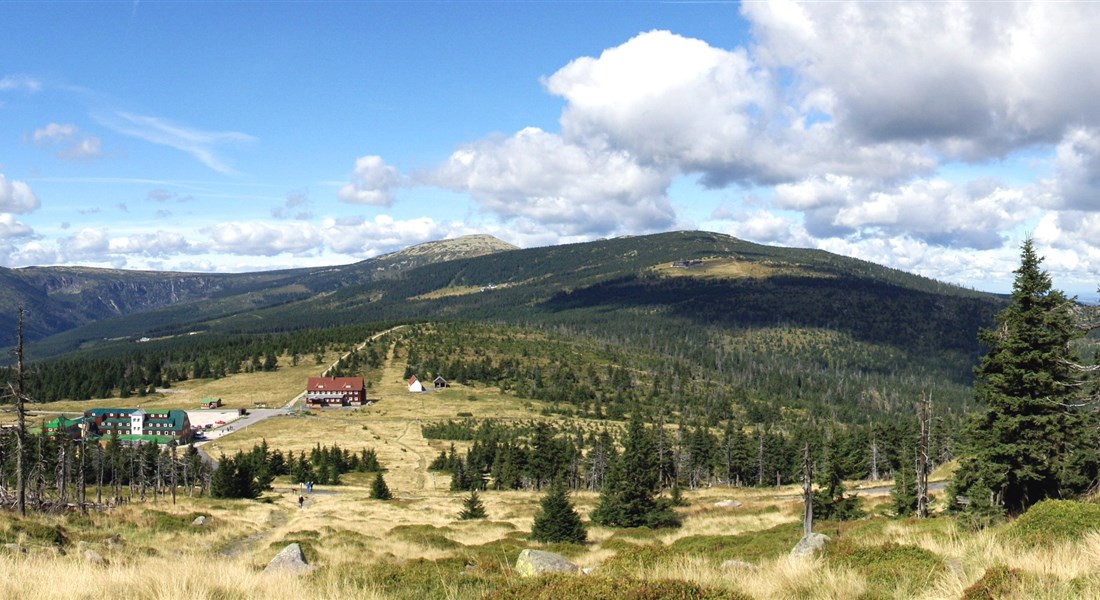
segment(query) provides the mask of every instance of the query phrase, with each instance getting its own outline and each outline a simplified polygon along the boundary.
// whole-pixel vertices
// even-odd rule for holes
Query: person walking
[[[304,506],[304,498],[303,496],[299,496],[298,501],[299,509],[302,509]]]

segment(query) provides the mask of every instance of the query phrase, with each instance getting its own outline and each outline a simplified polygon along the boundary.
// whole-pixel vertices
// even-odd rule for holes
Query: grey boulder
[[[515,565],[515,569],[518,574],[525,577],[542,575],[548,573],[573,573],[579,571],[577,566],[558,554],[539,550],[525,549],[520,553]]]
[[[281,573],[300,574],[308,572],[312,569],[305,558],[299,543],[292,543],[287,546],[268,563],[263,572],[266,573]]]
[[[828,536],[818,533],[810,533],[802,538],[791,551],[789,557],[791,559],[799,559],[812,556],[823,548],[830,539]]]

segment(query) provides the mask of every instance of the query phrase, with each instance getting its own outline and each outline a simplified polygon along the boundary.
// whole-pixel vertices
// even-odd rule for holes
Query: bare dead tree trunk
[[[35,463],[33,470],[35,485],[35,491],[34,498],[36,502],[41,503],[45,496],[44,492],[46,480],[46,467],[44,441],[46,436],[40,434],[37,438]]]
[[[104,479],[104,451],[102,446],[97,443],[96,447],[97,473],[97,479],[96,502],[97,505],[102,505],[102,491]]]
[[[804,445],[802,470],[803,472],[803,491],[804,507],[803,524],[804,536],[808,536],[812,533],[813,525],[813,495],[812,484],[813,472],[812,463],[810,457],[810,446],[808,440]]]
[[[928,518],[928,488],[930,432],[931,426],[931,394],[922,394],[922,399],[919,405],[918,412],[920,423],[920,435],[917,455],[916,476],[917,518]]]
[[[184,485],[187,489],[188,493],[188,497],[193,497],[193,487],[190,482],[189,475],[190,457],[189,455],[184,458],[183,464],[183,481]]]
[[[764,437],[763,426],[758,430],[759,436],[759,441],[757,461],[758,472],[757,481],[757,486],[763,486],[764,470]]]
[[[85,439],[81,438],[80,450],[79,499],[82,513],[87,513],[87,498],[86,481],[87,477],[86,468],[86,456],[87,448]]]
[[[880,479],[878,465],[879,451],[877,443],[877,436],[872,422],[871,459],[871,471],[870,475],[872,481],[879,481]]]
[[[26,474],[27,470],[25,461],[26,455],[26,413],[24,404],[25,384],[23,338],[24,308],[21,304],[18,308],[16,359],[17,358],[15,385],[12,391],[16,407],[17,421],[16,437],[17,441],[16,469],[17,503],[18,512],[21,517],[26,517]]]
[[[163,480],[163,456],[161,452],[158,452],[156,459],[156,473],[153,493],[154,503],[157,501],[158,493],[162,492],[164,483]]]
[[[171,492],[172,504],[175,506],[176,502],[177,472],[177,450],[176,445],[174,442],[171,446]]]
[[[55,481],[58,488],[59,501],[64,505],[67,501],[67,495],[68,491],[67,484],[69,476],[68,469],[69,462],[68,455],[68,445],[65,439],[58,439],[58,461],[55,473]]]
[[[146,495],[147,473],[148,469],[146,463],[146,458],[144,448],[142,448],[138,451],[139,455],[138,472],[140,479],[139,487],[140,493],[140,499],[143,503],[146,499]]]
[[[134,445],[127,446],[127,453],[129,460],[130,473],[129,486],[129,500],[132,500],[135,494],[136,476],[135,466]]]

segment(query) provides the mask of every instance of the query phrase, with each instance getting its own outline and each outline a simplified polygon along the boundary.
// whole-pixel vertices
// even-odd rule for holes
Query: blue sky
[[[1022,238],[1033,235],[1059,287],[1092,298],[1100,278],[1100,71],[1095,68],[1100,4],[1074,3],[493,2],[3,2],[0,10],[0,266],[75,264],[136,269],[232,271],[346,263],[443,237],[485,232],[525,247],[678,229],[708,229],[763,243],[822,248],[981,289],[1006,290]]]

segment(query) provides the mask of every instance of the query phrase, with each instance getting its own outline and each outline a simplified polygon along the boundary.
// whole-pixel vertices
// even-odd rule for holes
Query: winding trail
[[[271,537],[273,530],[286,524],[289,520],[289,511],[282,509],[275,509],[270,513],[260,529],[248,535],[231,540],[218,549],[217,553],[222,556],[229,557],[234,557],[251,548],[258,546],[261,541]]]

